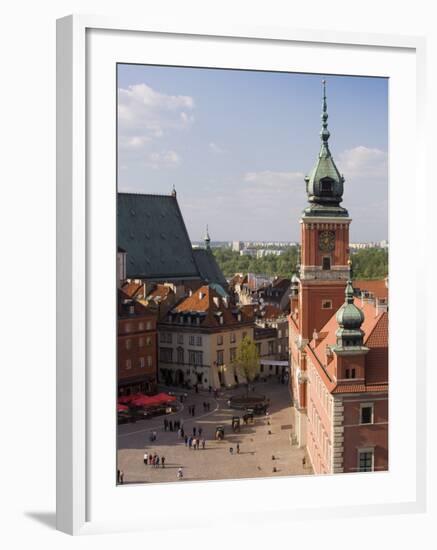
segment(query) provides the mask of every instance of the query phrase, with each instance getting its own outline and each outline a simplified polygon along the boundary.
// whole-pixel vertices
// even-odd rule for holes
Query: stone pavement
[[[290,438],[294,421],[288,387],[275,381],[256,384],[256,392],[264,394],[270,398],[269,416],[255,416],[255,423],[251,425],[241,425],[241,432],[233,433],[231,427],[232,416],[242,416],[243,412],[230,409],[227,402],[231,395],[244,392],[246,388],[225,391],[216,399],[207,392],[197,393],[190,391],[181,411],[172,415],[166,415],[168,420],[182,419],[185,432],[191,436],[193,426],[201,427],[206,441],[206,449],[190,450],[178,436],[176,432],[164,432],[163,421],[164,417],[156,417],[152,419],[119,426],[118,435],[118,466],[124,473],[124,483],[151,483],[176,481],[178,468],[183,467],[184,480],[213,480],[313,474],[306,451],[291,445]],[[165,468],[144,465],[143,456],[145,451],[165,457]],[[225,426],[225,441],[214,441],[216,426],[221,424]],[[196,405],[196,416],[193,418],[188,415],[188,405]],[[157,442],[150,443],[149,437],[151,430],[157,430]],[[203,407],[204,400],[210,403],[211,411],[204,414]],[[240,454],[236,454],[236,443],[240,443]],[[306,457],[306,467],[302,465],[302,457]],[[231,446],[234,450],[233,455],[228,451]]]

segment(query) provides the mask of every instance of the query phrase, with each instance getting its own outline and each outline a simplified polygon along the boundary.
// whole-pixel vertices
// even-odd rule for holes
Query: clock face
[[[334,250],[335,244],[335,231],[325,230],[320,232],[319,237],[319,248],[321,251],[328,252]]]

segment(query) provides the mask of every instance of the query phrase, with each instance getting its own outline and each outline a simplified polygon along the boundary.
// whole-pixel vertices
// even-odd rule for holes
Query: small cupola
[[[364,320],[364,312],[354,304],[354,293],[351,279],[349,279],[346,286],[345,293],[345,303],[341,306],[336,315],[336,319],[338,323],[339,327],[336,332],[336,337],[337,341],[336,348],[363,347],[363,341],[364,333],[361,329],[361,326]]]

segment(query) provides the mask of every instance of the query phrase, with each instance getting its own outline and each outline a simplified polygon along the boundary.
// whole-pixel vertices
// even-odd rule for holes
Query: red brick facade
[[[139,392],[148,393],[154,393],[156,389],[157,377],[157,312],[145,307],[137,302],[121,297],[119,304],[117,349],[118,379],[118,393],[122,395]]]

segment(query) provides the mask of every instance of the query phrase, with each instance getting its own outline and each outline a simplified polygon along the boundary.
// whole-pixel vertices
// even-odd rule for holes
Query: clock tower
[[[328,143],[329,137],[326,95],[326,84],[323,80],[323,88],[321,147],[315,166],[305,180],[309,205],[304,209],[300,222],[301,226],[301,253],[299,279],[300,279],[298,303],[300,336],[303,341],[311,341],[314,331],[319,331],[329,319],[343,305],[345,288],[349,275],[349,227],[351,220],[347,210],[339,205],[342,201],[344,179],[337,169],[331,154]]]

